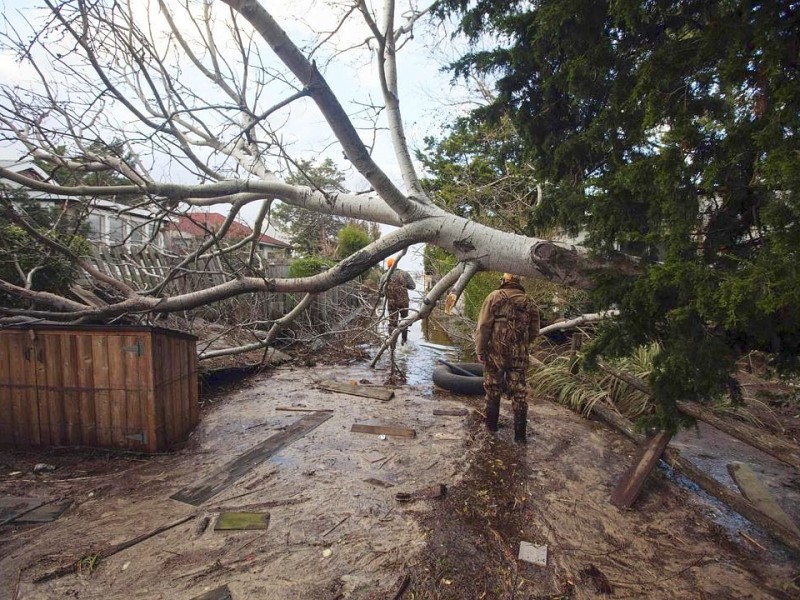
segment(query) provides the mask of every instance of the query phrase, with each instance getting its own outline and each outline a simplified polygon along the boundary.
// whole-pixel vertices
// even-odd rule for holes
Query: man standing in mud
[[[395,258],[388,258],[386,263],[389,270],[381,279],[380,288],[382,292],[386,294],[388,314],[388,331],[390,335],[397,328],[400,316],[404,319],[408,316],[409,300],[408,290],[412,290],[416,287],[413,279],[406,271],[396,268],[392,271],[395,262]],[[402,338],[401,346],[407,343],[408,330],[404,329],[401,334]]]
[[[481,308],[476,331],[476,352],[478,359],[484,366],[484,388],[486,396],[486,428],[491,432],[497,431],[501,397],[504,392],[511,398],[514,415],[514,439],[516,443],[526,444],[527,414],[527,398],[526,375],[529,360],[528,347],[539,331],[539,314],[535,303],[527,296],[518,276],[504,272],[499,288],[488,295]]]

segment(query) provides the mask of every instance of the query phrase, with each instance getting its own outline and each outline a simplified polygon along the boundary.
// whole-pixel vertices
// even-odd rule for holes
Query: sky
[[[375,53],[353,47],[360,46],[369,34],[360,15],[356,13],[340,27],[336,10],[321,0],[295,0],[291,2],[266,2],[266,6],[295,43],[309,47],[315,45],[321,33],[336,31],[315,53],[316,64],[348,112],[355,112],[366,103],[380,100]],[[471,96],[464,87],[452,84],[449,74],[441,72],[442,65],[456,56],[459,48],[453,48],[447,32],[418,22],[415,28],[415,36],[399,51],[398,72],[401,105],[406,135],[412,149],[422,146],[424,136],[441,134],[445,124],[458,114],[463,113]],[[332,158],[348,175],[347,184],[354,191],[363,191],[366,183],[347,163],[322,117],[311,101],[297,102],[284,112],[286,125],[281,131],[282,140],[290,146],[293,158],[314,159]],[[25,19],[36,19],[30,8],[41,3],[27,0],[0,0],[5,21],[0,28],[23,32],[27,29]],[[11,55],[0,53],[0,82],[27,87],[36,77],[30,65],[16,61]],[[380,167],[402,188],[402,182],[387,131],[376,131],[373,156]],[[421,247],[411,248],[401,264],[407,271],[422,271]],[[224,51],[228,34],[221,24],[213,29],[217,44]],[[0,144],[0,159],[13,159],[19,155],[18,148]],[[182,31],[191,31],[194,24],[188,17],[175,14]],[[258,208],[254,204],[243,210],[244,219],[252,221]],[[133,3],[146,19],[147,2]],[[170,166],[153,164],[154,174],[160,167],[166,179]],[[373,134],[364,129],[363,138],[370,139]],[[277,60],[268,50],[265,54],[267,59]],[[214,10],[224,8],[221,3],[214,3]],[[158,32],[159,19],[151,20]],[[127,115],[120,113],[119,120],[125,120]],[[205,84],[199,79],[198,90]],[[364,122],[355,125],[365,127]]]

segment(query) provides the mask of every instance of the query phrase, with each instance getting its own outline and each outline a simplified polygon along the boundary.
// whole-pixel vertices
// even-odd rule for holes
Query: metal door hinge
[[[136,434],[125,435],[125,438],[128,439],[139,442],[143,444],[147,444],[148,437],[146,431],[142,431]]]

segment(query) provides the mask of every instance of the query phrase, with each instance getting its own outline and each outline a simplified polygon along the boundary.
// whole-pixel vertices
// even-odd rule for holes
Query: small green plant
[[[299,258],[293,261],[289,266],[288,272],[290,277],[306,277],[318,274],[330,268],[336,263],[329,259],[320,256],[313,255],[305,257]]]

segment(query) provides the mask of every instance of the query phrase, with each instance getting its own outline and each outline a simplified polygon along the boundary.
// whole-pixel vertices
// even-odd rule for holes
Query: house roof
[[[208,231],[218,231],[226,221],[226,216],[218,213],[208,212],[194,212],[176,218],[173,222],[174,229],[189,236],[198,237],[205,237]],[[243,238],[253,234],[253,230],[245,224],[235,220],[229,227],[227,234],[234,238]],[[259,238],[259,244],[280,248],[291,248],[291,245],[263,233]]]
[[[145,218],[151,218],[155,211],[147,207],[131,207],[125,204],[104,198],[90,198],[91,206],[107,213],[124,213],[130,216]],[[0,160],[0,167],[35,180],[55,183],[46,172],[31,159],[25,159],[20,161],[6,160]],[[85,200],[74,196],[69,196],[34,190],[26,190],[27,197],[31,200],[46,202],[85,202]],[[22,184],[0,177],[0,183],[7,186],[11,189],[19,189],[23,188]]]

